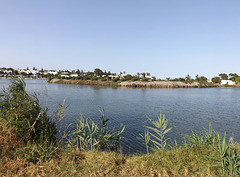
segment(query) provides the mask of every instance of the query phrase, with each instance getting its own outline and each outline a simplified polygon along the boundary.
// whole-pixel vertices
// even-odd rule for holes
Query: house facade
[[[237,84],[233,81],[231,80],[221,80],[221,85],[234,85]]]

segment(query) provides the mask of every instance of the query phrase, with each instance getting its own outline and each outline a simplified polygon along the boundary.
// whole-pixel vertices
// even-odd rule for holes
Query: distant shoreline
[[[219,84],[215,84],[209,83],[201,84],[197,82],[190,83],[186,83],[178,81],[146,81],[148,82],[140,81],[125,81],[121,82],[103,81],[99,81],[81,80],[77,80],[59,79],[53,79],[48,83],[67,84],[85,85],[102,86],[122,87],[145,88],[203,88],[216,87],[220,87],[220,85]]]

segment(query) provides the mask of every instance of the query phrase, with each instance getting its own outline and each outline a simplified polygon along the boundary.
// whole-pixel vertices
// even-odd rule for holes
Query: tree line
[[[90,80],[95,81],[99,80],[104,81],[115,81],[113,82],[122,81],[159,81],[164,80],[151,75],[149,72],[138,72],[134,75],[125,73],[126,72],[120,72],[120,74],[113,73],[109,71],[104,71],[99,68],[95,68],[94,71],[91,71],[85,72],[81,69],[73,70],[72,71],[66,70],[59,70],[54,74],[43,69],[39,70],[38,70],[34,67],[33,67],[32,71],[37,71],[37,74],[23,72],[16,70],[12,68],[0,68],[0,77],[7,77],[11,75],[16,75],[25,78],[33,77],[42,78],[47,78],[50,80],[55,78],[62,79],[85,80]],[[203,76],[196,75],[193,79],[189,74],[184,77],[174,78],[167,77],[165,80],[170,81],[179,81],[192,84],[191,83],[195,82],[204,83],[211,82],[216,84],[220,84],[222,80],[230,80],[238,84],[240,81],[240,76],[236,73],[232,73],[228,74],[224,73],[221,73],[217,76],[213,77],[209,80],[207,77]],[[28,67],[24,70],[26,71],[30,71]],[[9,71],[13,72],[10,74],[5,71]]]

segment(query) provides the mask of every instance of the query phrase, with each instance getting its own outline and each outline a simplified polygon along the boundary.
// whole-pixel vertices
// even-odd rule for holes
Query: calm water
[[[239,133],[240,127],[240,88],[215,88],[169,89],[148,89],[114,88],[104,88],[76,85],[54,84],[49,84],[44,80],[26,80],[28,92],[36,92],[40,94],[39,97],[41,104],[49,108],[50,112],[54,112],[60,103],[65,99],[65,104],[69,106],[66,112],[66,126],[73,123],[79,118],[81,113],[85,116],[94,120],[100,120],[101,116],[99,109],[104,106],[106,118],[110,119],[109,123],[110,127],[118,128],[122,122],[126,127],[124,134],[126,140],[122,144],[124,152],[137,152],[145,150],[142,144],[136,137],[144,132],[143,124],[148,125],[146,115],[155,120],[160,112],[165,115],[169,122],[175,128],[169,133],[169,137],[175,139],[180,143],[184,134],[190,134],[191,128],[200,133],[203,127],[208,127],[209,122],[211,121],[214,129],[220,133],[227,132],[228,137],[232,135],[232,131],[235,136],[235,140],[240,141],[240,137]],[[0,89],[9,84],[9,80],[0,79]],[[49,96],[46,97],[46,92]]]

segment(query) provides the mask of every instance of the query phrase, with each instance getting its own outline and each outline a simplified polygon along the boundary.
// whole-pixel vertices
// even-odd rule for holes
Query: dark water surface
[[[39,98],[42,106],[47,106],[52,113],[65,98],[65,105],[70,105],[66,111],[66,126],[73,123],[80,117],[80,113],[87,117],[97,121],[101,119],[100,107],[104,107],[105,111],[105,116],[110,119],[109,123],[110,127],[118,128],[122,122],[126,127],[124,134],[126,141],[122,142],[123,151],[128,153],[131,152],[139,152],[144,150],[142,143],[136,138],[139,134],[143,134],[144,130],[143,125],[147,125],[147,116],[156,120],[160,112],[165,115],[169,122],[174,128],[169,134],[169,138],[176,139],[181,144],[184,134],[190,134],[190,130],[193,129],[197,132],[201,132],[202,127],[208,127],[209,122],[211,121],[214,129],[221,133],[226,132],[229,138],[234,132],[235,140],[240,141],[240,137],[239,133],[240,127],[240,88],[206,88],[162,89],[143,89],[121,88],[107,88],[77,85],[55,84],[50,84],[43,80],[25,80],[27,85],[27,91],[40,93]],[[10,81],[4,79],[0,79],[0,88],[7,87]]]

